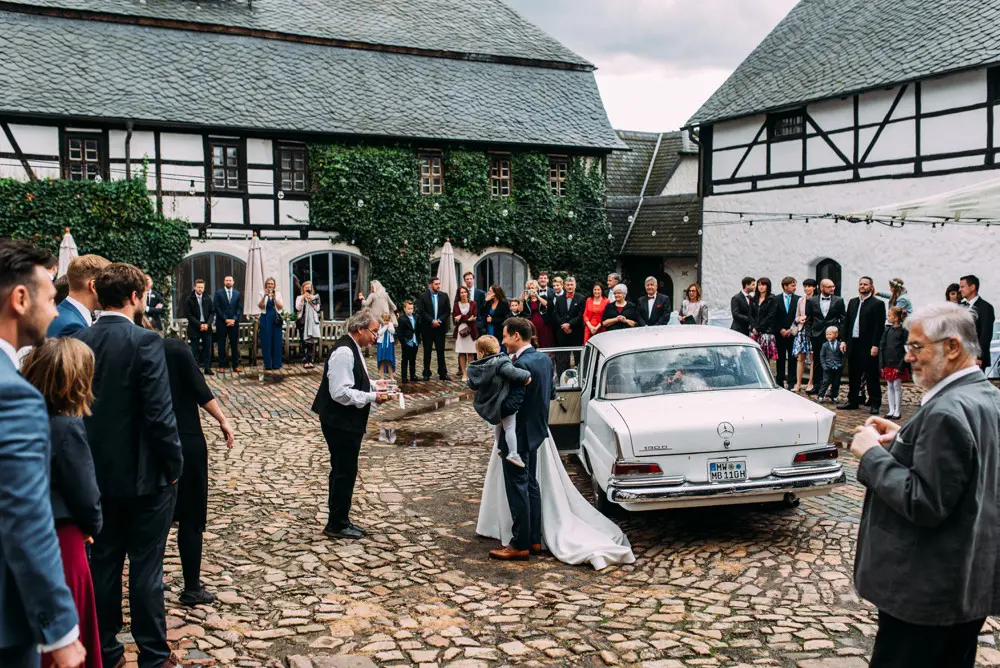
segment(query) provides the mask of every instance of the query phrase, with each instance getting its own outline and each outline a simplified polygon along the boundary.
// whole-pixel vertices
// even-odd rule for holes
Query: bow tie
[[[823,297],[822,296],[821,301],[830,301],[831,299],[831,297]]]

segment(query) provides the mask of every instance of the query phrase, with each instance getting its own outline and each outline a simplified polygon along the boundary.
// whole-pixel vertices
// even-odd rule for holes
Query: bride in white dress
[[[619,527],[596,509],[577,491],[566,471],[550,434],[539,448],[537,455],[537,475],[540,489],[543,547],[562,562],[574,565],[589,562],[597,571],[613,564],[632,564],[635,560],[629,541]],[[502,461],[495,446],[491,454],[485,478],[476,532],[480,535],[500,540],[503,545],[510,544],[512,533],[512,519],[505,490]]]

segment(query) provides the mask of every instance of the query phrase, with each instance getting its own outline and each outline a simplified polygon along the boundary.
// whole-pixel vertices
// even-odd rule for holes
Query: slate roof
[[[801,0],[688,122],[689,127],[742,117],[812,101],[845,95],[946,73],[1000,62],[1000,0]]]
[[[697,232],[701,229],[702,211],[701,199],[694,195],[645,197],[622,255],[658,256],[667,257],[698,257],[700,250],[700,238]],[[626,218],[634,212],[639,200],[637,196],[608,198],[607,210],[616,249],[620,249],[630,224]],[[685,215],[689,221],[684,222]]]
[[[614,151],[607,158],[606,193],[610,196],[639,196],[657,144],[658,133],[616,130],[616,135],[632,150]],[[655,154],[655,159],[646,190],[646,195],[659,195],[676,167],[681,155],[693,152],[684,139],[684,133],[679,131],[664,133],[659,149]]]
[[[245,0],[11,0],[11,4],[98,13],[232,27],[362,43],[566,63],[593,69],[592,65],[522,17],[500,0],[252,0],[252,5]]]
[[[41,16],[0,10],[0,113],[105,118],[157,123],[307,133],[480,142],[606,150],[623,147],[610,126],[592,72],[429,57],[210,33]]]

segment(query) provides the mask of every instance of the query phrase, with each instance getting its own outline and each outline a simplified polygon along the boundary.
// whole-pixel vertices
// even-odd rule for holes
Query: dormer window
[[[780,141],[800,138],[804,136],[805,132],[805,109],[798,109],[790,111],[774,114],[768,116],[768,137],[770,141]]]

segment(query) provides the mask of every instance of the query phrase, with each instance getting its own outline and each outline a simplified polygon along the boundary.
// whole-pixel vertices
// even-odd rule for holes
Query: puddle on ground
[[[382,427],[379,431],[379,435],[376,445],[403,447],[447,447],[481,445],[478,441],[466,440],[446,437],[442,432],[412,430]]]

